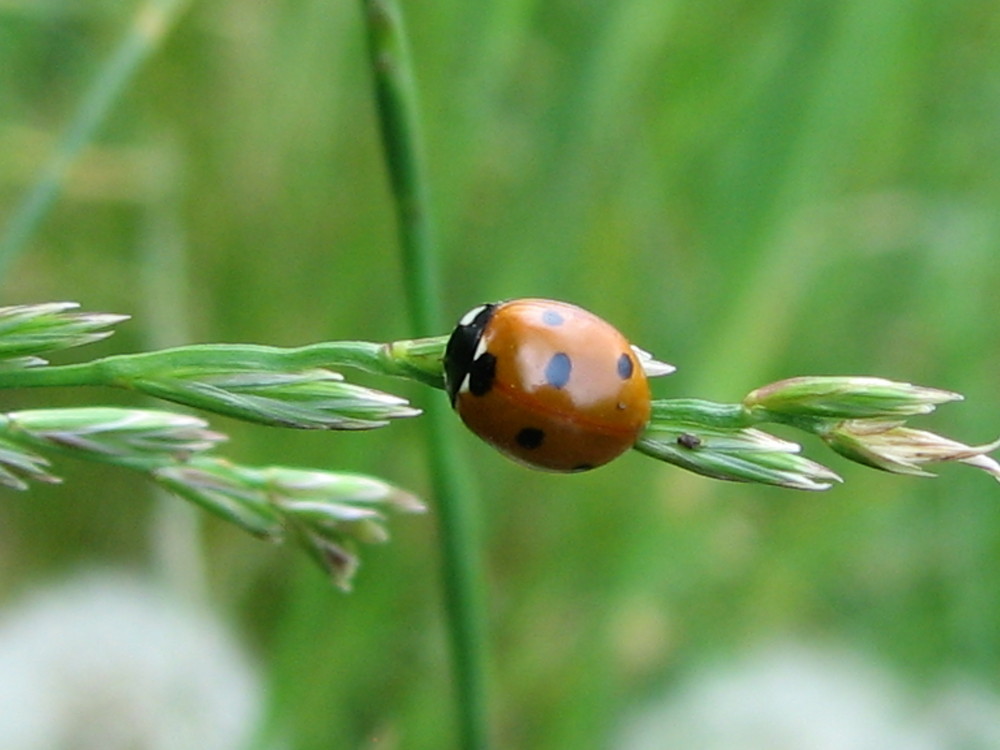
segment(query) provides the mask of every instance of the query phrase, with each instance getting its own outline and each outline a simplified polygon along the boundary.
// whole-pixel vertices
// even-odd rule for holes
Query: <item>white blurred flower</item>
[[[967,680],[957,679],[942,689],[924,716],[924,724],[932,746],[936,750],[995,750],[1000,747],[1000,701],[994,694]]]
[[[150,582],[115,573],[91,573],[39,591],[0,611],[0,722],[3,750],[238,750],[247,746],[260,717],[262,699],[259,678],[229,631],[215,618],[169,596]]]
[[[704,670],[674,688],[666,699],[631,719],[614,746],[617,750],[956,750],[994,750],[1000,746],[1000,700],[990,692],[967,685],[945,691],[927,701],[918,701],[892,676],[859,655],[847,651],[788,645],[769,648],[733,663]]]

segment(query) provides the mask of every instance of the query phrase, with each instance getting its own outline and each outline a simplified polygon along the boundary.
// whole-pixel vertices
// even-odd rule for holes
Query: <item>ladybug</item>
[[[471,431],[514,460],[531,467],[558,472],[579,472],[599,467],[631,448],[651,417],[651,395],[640,354],[618,330],[594,314],[572,304],[544,299],[519,299],[475,307],[462,317],[448,341],[444,359],[445,385],[453,407]]]

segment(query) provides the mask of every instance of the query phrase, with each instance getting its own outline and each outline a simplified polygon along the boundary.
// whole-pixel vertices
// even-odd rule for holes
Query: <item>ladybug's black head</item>
[[[445,387],[453,407],[463,382],[468,375],[477,348],[484,332],[499,303],[491,303],[478,306],[469,311],[460,319],[447,344],[444,359]]]

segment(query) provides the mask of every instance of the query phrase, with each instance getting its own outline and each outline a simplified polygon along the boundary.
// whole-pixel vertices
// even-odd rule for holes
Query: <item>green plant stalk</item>
[[[368,32],[370,62],[373,72],[383,146],[397,214],[398,228],[404,268],[404,280],[413,336],[424,336],[443,329],[436,246],[432,229],[427,177],[421,146],[416,87],[400,9],[393,0],[361,0]],[[442,564],[455,676],[455,694],[461,745],[468,750],[482,750],[488,746],[484,635],[481,575],[477,563],[477,524],[471,478],[454,441],[453,420],[446,403],[440,398],[430,400],[425,409],[433,486],[440,520]]]
[[[689,422],[730,429],[738,429],[751,426],[761,420],[755,420],[742,404],[723,404],[697,399],[657,399],[652,402],[652,421],[659,421],[679,423]]]
[[[817,433],[818,427],[825,421],[812,416],[781,413],[760,408],[751,409],[742,403],[722,403],[690,398],[657,399],[652,402],[652,423],[660,422],[673,424],[679,426],[687,424],[700,425],[728,430],[738,430],[757,426],[763,424],[782,424],[810,433]]]
[[[0,277],[24,247],[56,199],[66,175],[83,149],[91,140],[108,113],[133,79],[143,63],[157,47],[160,41],[188,4],[188,0],[149,0],[137,10],[129,29],[98,73],[79,106],[71,122],[58,143],[54,154],[40,172],[40,177],[15,209],[0,240]]]
[[[202,371],[239,369],[272,372],[297,371],[323,367],[351,367],[372,373],[413,379],[438,388],[442,387],[440,357],[443,341],[438,338],[383,344],[359,341],[327,342],[292,348],[257,345],[223,344],[192,345],[139,354],[115,355],[79,364],[28,368],[0,371],[0,388],[60,386],[104,386],[130,388],[130,381],[158,373],[190,367]]]
[[[190,340],[190,304],[176,304],[178,290],[189,289],[191,272],[187,266],[187,249],[182,228],[181,203],[180,155],[167,137],[159,141],[154,151],[155,157],[147,176],[148,195],[142,206],[142,221],[138,245],[140,299],[143,305],[142,319],[147,321],[143,338],[149,349],[161,349]],[[181,597],[201,605],[209,605],[208,569],[203,534],[203,515],[190,503],[179,503],[162,485],[149,488],[155,502],[149,537],[154,568],[167,586]]]

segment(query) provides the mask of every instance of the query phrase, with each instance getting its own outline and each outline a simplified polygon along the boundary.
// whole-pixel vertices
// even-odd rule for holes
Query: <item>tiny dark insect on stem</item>
[[[701,439],[698,436],[691,433],[682,433],[677,438],[677,443],[683,447],[690,449],[698,448],[702,443]]]

